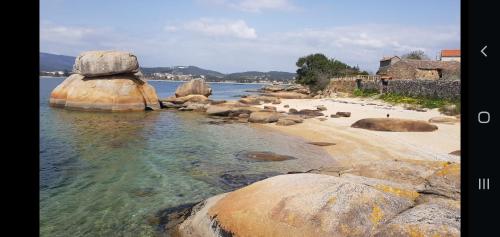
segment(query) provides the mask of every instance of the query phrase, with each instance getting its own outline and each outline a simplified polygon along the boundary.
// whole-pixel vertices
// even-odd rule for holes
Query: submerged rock
[[[146,220],[150,225],[155,226],[159,234],[167,234],[167,236],[177,236],[177,226],[181,223],[188,217],[191,215],[193,209],[198,203],[188,203],[177,206],[168,208],[158,211],[155,215],[148,218]]]
[[[147,188],[138,188],[131,191],[131,194],[137,197],[145,197],[152,196],[158,193],[157,192],[154,188],[149,187]]]
[[[246,186],[258,181],[274,176],[278,175],[281,173],[273,172],[266,172],[268,173],[256,174],[234,174],[226,173],[220,176],[219,181],[224,185],[226,190],[232,191],[239,188]]]
[[[282,155],[271,152],[253,151],[242,151],[235,154],[236,158],[244,160],[266,161],[282,161],[296,159],[295,157],[286,155]]]
[[[387,118],[369,118],[365,119],[358,120],[358,121],[351,125],[351,127],[356,128],[361,128],[371,130],[380,131],[403,132],[429,132],[434,131],[438,129],[438,127],[427,122],[418,120],[401,119]]]

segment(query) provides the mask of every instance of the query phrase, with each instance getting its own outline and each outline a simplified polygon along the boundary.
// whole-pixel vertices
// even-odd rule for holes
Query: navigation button
[[[489,190],[490,188],[490,182],[489,178],[479,178],[478,181],[478,186],[479,190]]]
[[[485,50],[487,49],[487,45],[483,47],[480,52],[486,57],[487,57],[487,53],[486,55]]]
[[[478,113],[478,119],[479,123],[486,124],[490,122],[490,116],[489,112],[485,111],[482,111]]]

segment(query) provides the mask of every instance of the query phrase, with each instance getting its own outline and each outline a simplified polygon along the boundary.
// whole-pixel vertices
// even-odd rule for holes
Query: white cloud
[[[282,70],[291,72],[296,70],[295,63],[299,57],[313,53],[321,53],[352,65],[358,65],[364,70],[376,71],[381,57],[392,55],[400,55],[416,49],[423,50],[433,59],[442,48],[460,47],[460,26],[435,26],[419,27],[375,24],[303,29],[293,31],[266,33],[260,33],[258,37],[256,31],[241,20],[226,20],[200,19],[178,24],[170,24],[164,27],[164,31],[156,31],[145,34],[137,34],[109,29],[80,26],[76,27],[50,24],[46,24],[41,27],[41,50],[45,52],[76,55],[85,50],[114,49],[134,52],[139,58],[141,66],[194,65],[223,72],[232,72],[250,70]]]
[[[254,12],[260,12],[264,10],[290,10],[295,9],[295,6],[290,3],[289,1],[285,0],[243,0],[231,4],[231,6],[243,11]]]
[[[248,26],[245,21],[241,20],[236,20],[232,21],[228,20],[218,20],[203,18],[202,19],[191,21],[181,25],[180,27],[184,30],[199,33],[210,36],[222,36],[239,38],[244,39],[253,39],[257,38],[256,30]],[[169,29],[174,26],[168,26]]]
[[[428,54],[433,59],[441,49],[451,47],[460,47],[460,34],[459,27],[438,26],[428,27],[416,27],[393,25],[370,24],[368,25],[359,25],[325,28],[306,29],[290,32],[286,32],[265,38],[272,44],[277,45],[285,45],[289,48],[296,48],[307,54],[319,52],[323,53],[330,57],[334,57],[351,65],[357,65],[369,70],[375,71],[378,66],[378,60],[384,56],[404,54],[412,50],[422,50]]]
[[[41,40],[52,42],[53,41],[59,42],[60,41],[74,42],[75,43],[80,42],[87,37],[92,35],[96,33],[96,29],[85,27],[69,27],[60,25],[56,25],[49,23],[42,23],[40,29],[40,36]]]
[[[288,0],[200,0],[198,1],[213,5],[219,5],[228,7],[242,11],[259,13],[266,10],[275,10],[284,11],[297,9],[297,7]]]
[[[178,30],[178,27],[172,25],[168,25],[163,28],[168,32],[174,32]]]

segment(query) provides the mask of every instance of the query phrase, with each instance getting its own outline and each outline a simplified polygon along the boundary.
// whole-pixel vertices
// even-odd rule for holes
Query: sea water
[[[303,140],[295,138],[250,124],[228,124],[220,125],[207,123],[210,119],[201,113],[170,110],[118,113],[72,111],[48,106],[50,92],[64,79],[60,78],[40,78],[40,236],[154,236],[158,230],[148,219],[162,209],[199,201],[214,195],[233,190],[223,182],[224,175],[269,175],[282,174],[291,171],[303,171],[332,163],[333,159],[320,148],[308,144]],[[212,83],[213,99],[237,100],[239,95],[248,94],[247,90],[256,90],[263,85],[245,84]],[[260,162],[238,159],[235,154],[242,151],[267,151],[298,158],[276,162]],[[180,82],[150,81],[161,98],[172,95]]]

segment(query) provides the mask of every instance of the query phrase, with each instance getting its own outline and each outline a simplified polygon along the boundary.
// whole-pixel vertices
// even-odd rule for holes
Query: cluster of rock
[[[179,86],[174,95],[160,100],[163,108],[176,109],[180,111],[196,111],[203,112],[210,117],[215,118],[223,118],[222,122],[213,122],[214,124],[238,122],[243,123],[274,123],[285,126],[302,123],[305,118],[324,116],[319,110],[303,110],[295,112],[291,111],[287,113],[283,111],[278,112],[276,107],[268,105],[263,108],[259,108],[254,105],[261,105],[265,103],[280,104],[281,102],[279,95],[275,94],[252,95],[244,96],[238,101],[215,101],[208,98],[212,91],[208,84],[202,79],[194,79]],[[268,88],[264,91],[272,91],[269,93],[293,93],[300,94],[299,98],[306,95],[298,92],[308,93],[303,86],[291,86],[293,87]]]
[[[73,69],[73,74],[66,79],[52,91],[49,102],[51,106],[65,108],[69,109],[99,111],[128,111],[155,110],[160,108],[159,100],[154,88],[142,79],[142,75],[139,70],[139,64],[135,55],[127,52],[113,51],[89,51],[81,53],[76,59]]]
[[[227,102],[209,106],[206,111],[207,115],[212,116],[224,117],[228,120],[233,120],[239,122],[262,123],[276,123],[276,125],[287,126],[302,123],[304,119],[314,118],[316,117],[325,116],[319,109],[304,109],[299,111],[293,108],[289,109],[288,113],[284,111],[277,111],[276,106],[266,105],[262,108],[255,107],[250,104],[242,103],[241,100],[237,102]],[[256,99],[261,97],[252,97]]]
[[[209,100],[208,97],[212,94],[212,90],[210,87],[203,79],[199,78],[200,79],[194,79],[185,83],[181,84],[176,90],[174,95],[164,99],[161,99],[162,108],[172,108],[177,109],[181,111],[205,111],[212,104],[222,103],[226,101],[217,101]]]
[[[310,95],[310,91],[308,87],[303,86],[294,84],[295,85],[273,85],[265,86],[258,91],[262,94],[260,95],[275,97],[285,99],[303,99],[312,98]]]

